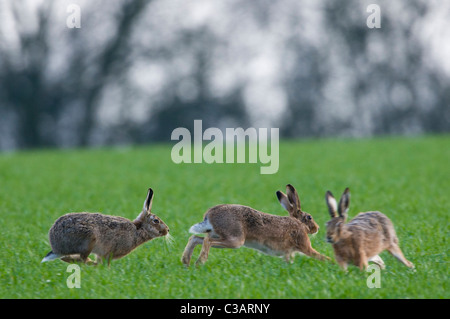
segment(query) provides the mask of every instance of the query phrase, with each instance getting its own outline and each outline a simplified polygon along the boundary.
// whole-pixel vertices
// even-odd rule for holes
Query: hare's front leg
[[[199,236],[193,235],[189,238],[189,240],[186,246],[181,259],[182,263],[188,267],[189,267],[190,262],[194,249],[197,245],[199,245],[203,244],[204,240],[204,238]]]
[[[111,262],[114,256],[112,252],[109,253],[102,256],[99,256],[99,258],[100,262],[96,262],[98,263],[96,264],[101,263],[103,264],[106,261],[108,267],[110,267]]]
[[[310,257],[312,257],[319,260],[331,260],[330,258],[320,253],[313,248],[312,247],[308,237],[305,238],[307,239],[303,241],[301,245],[297,246],[297,250],[306,255]]]
[[[284,257],[286,262],[289,263],[291,263],[291,265],[294,261],[295,256],[295,252],[290,252],[286,253]]]
[[[346,273],[348,265],[347,261],[340,258],[336,258],[336,260],[338,264],[341,267],[342,271],[343,269]]]
[[[357,253],[355,257],[354,264],[362,270],[367,269],[368,265],[368,259],[366,255],[365,251],[360,248]]]
[[[312,257],[318,260],[332,260],[327,256],[323,255],[311,247],[308,248],[302,251],[301,252],[310,257]]]

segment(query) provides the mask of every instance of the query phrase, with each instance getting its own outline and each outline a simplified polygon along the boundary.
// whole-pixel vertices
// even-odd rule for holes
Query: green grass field
[[[0,154],[0,211],[1,215],[0,298],[450,298],[448,257],[450,166],[450,136],[413,138],[386,138],[355,140],[329,140],[283,141],[280,146],[280,169],[276,175],[259,175],[260,164],[174,164],[170,158],[171,145],[87,150],[39,151]],[[313,215],[320,228],[319,233],[311,238],[313,248],[334,259],[332,248],[325,240],[325,224],[329,218],[324,198],[325,191],[329,189],[338,197],[348,185],[352,195],[349,217],[354,217],[359,211],[380,210],[393,220],[405,256],[416,265],[416,271],[411,271],[385,251],[381,255],[387,267],[381,274],[381,289],[368,289],[366,281],[370,274],[351,266],[346,274],[335,264],[297,256],[293,264],[287,264],[283,259],[261,254],[251,249],[211,249],[209,260],[203,267],[186,269],[179,260],[189,237],[188,228],[200,221],[208,208],[221,203],[240,203],[271,214],[286,215],[275,195],[276,190],[284,190],[287,183],[293,184],[299,193],[303,209]],[[124,258],[113,262],[109,268],[105,265],[94,267],[81,265],[81,289],[69,289],[66,284],[68,264],[58,260],[42,264],[41,260],[50,249],[47,233],[54,221],[64,213],[81,211],[98,212],[134,219],[140,211],[149,186],[155,191],[152,211],[168,224],[175,242],[169,247],[161,237],[146,243]],[[201,247],[196,247],[193,259],[198,256]]]

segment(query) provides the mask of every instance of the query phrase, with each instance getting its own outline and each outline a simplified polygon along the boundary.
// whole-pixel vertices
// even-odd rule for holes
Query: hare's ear
[[[286,192],[289,200],[291,204],[294,208],[296,208],[301,211],[301,207],[299,197],[296,190],[295,189],[291,184],[288,184],[286,187]]]
[[[333,218],[337,217],[337,203],[332,193],[328,190],[326,193],[325,197],[328,208],[331,218]]]
[[[151,205],[152,205],[153,194],[153,190],[150,188],[149,187],[147,196],[144,202],[143,209],[141,213],[137,216],[136,221],[138,221],[143,222],[145,217],[149,214],[150,214]]]
[[[143,210],[145,212],[150,213],[151,208],[152,204],[153,194],[153,190],[150,188],[149,187],[147,197],[144,203]]]
[[[345,219],[347,218],[347,214],[349,207],[350,199],[350,195],[349,188],[347,187],[341,197],[339,202],[338,209],[339,216]]]
[[[290,202],[287,196],[283,192],[279,191],[276,192],[277,196],[277,197],[282,207],[289,212],[293,209],[293,207]]]

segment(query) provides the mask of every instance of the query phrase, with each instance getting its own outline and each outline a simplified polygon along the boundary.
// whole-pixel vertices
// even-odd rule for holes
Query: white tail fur
[[[42,259],[41,263],[47,262],[55,259],[61,258],[61,256],[53,253],[54,252],[50,252]]]
[[[192,226],[189,230],[190,233],[194,234],[198,234],[205,233],[209,232],[213,230],[212,226],[208,220],[209,219],[205,219],[205,220]]]

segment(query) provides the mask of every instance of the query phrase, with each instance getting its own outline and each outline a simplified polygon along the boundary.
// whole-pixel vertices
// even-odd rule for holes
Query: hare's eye
[[[155,224],[159,224],[159,220],[158,219],[154,219],[153,221]]]
[[[310,216],[309,214],[307,217],[308,220],[311,220],[312,218],[311,214]]]

